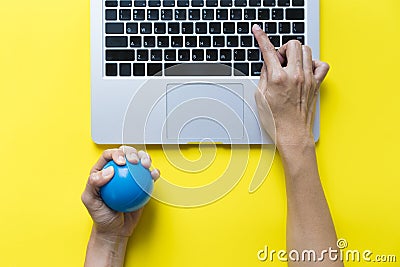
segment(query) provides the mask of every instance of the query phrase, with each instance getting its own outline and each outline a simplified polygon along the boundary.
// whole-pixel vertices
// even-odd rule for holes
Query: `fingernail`
[[[142,164],[146,164],[144,165],[149,164],[150,164],[150,159],[147,157],[143,157],[141,160]]]
[[[118,160],[120,163],[125,163],[125,157],[121,156],[120,157],[119,155]]]
[[[92,175],[92,180],[95,181],[99,180],[99,175],[96,173]]]
[[[102,170],[102,174],[104,178],[105,177],[106,178],[112,174],[113,168],[114,167],[111,166],[107,167],[108,168]]]
[[[136,154],[134,153],[131,153],[127,154],[127,159],[131,162],[138,162],[138,158]]]
[[[258,24],[254,24],[253,26],[253,30],[256,31],[262,30],[261,29],[261,28]]]

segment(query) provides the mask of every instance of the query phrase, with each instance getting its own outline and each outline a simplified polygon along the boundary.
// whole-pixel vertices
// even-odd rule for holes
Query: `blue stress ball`
[[[150,200],[150,196],[153,190],[153,182],[151,174],[149,170],[142,166],[140,162],[137,164],[133,164],[126,161],[126,165],[122,166],[117,165],[114,161],[109,161],[104,167],[104,169],[110,166],[114,167],[114,176],[109,182],[100,188],[100,196],[108,207],[116,211],[123,212],[131,212],[139,209],[145,205]]]

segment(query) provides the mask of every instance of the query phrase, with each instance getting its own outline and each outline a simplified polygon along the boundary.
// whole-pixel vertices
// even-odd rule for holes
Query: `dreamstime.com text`
[[[330,261],[334,262],[338,261],[347,262],[384,263],[397,263],[397,255],[381,255],[375,254],[370,250],[353,250],[347,249],[348,244],[346,239],[339,239],[337,242],[337,248],[330,248],[323,250],[319,253],[312,249],[300,251],[294,250],[289,251],[283,250],[271,250],[266,246],[257,252],[257,257],[259,261],[265,262],[267,261],[272,262],[276,261],[287,262],[315,262]]]

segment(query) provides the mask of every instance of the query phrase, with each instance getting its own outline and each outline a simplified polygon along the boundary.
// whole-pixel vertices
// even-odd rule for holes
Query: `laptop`
[[[229,144],[269,144],[273,142],[260,126],[254,96],[263,63],[263,59],[251,30],[253,24],[258,24],[265,31],[276,49],[293,38],[312,47],[314,58],[319,58],[319,0],[118,0],[91,0],[91,129],[93,142],[100,144],[180,144],[206,142]],[[319,104],[318,100],[314,129],[315,140],[319,139]]]

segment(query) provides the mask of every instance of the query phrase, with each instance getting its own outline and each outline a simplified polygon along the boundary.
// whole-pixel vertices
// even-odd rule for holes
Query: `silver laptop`
[[[267,144],[272,142],[260,126],[254,98],[263,60],[251,31],[253,24],[259,24],[277,48],[294,38],[312,47],[314,58],[319,58],[319,0],[130,0],[109,1],[101,0],[91,0],[91,123],[92,139],[99,144],[179,144],[205,142],[236,144]],[[318,102],[314,130],[315,139],[319,139],[319,106]]]

